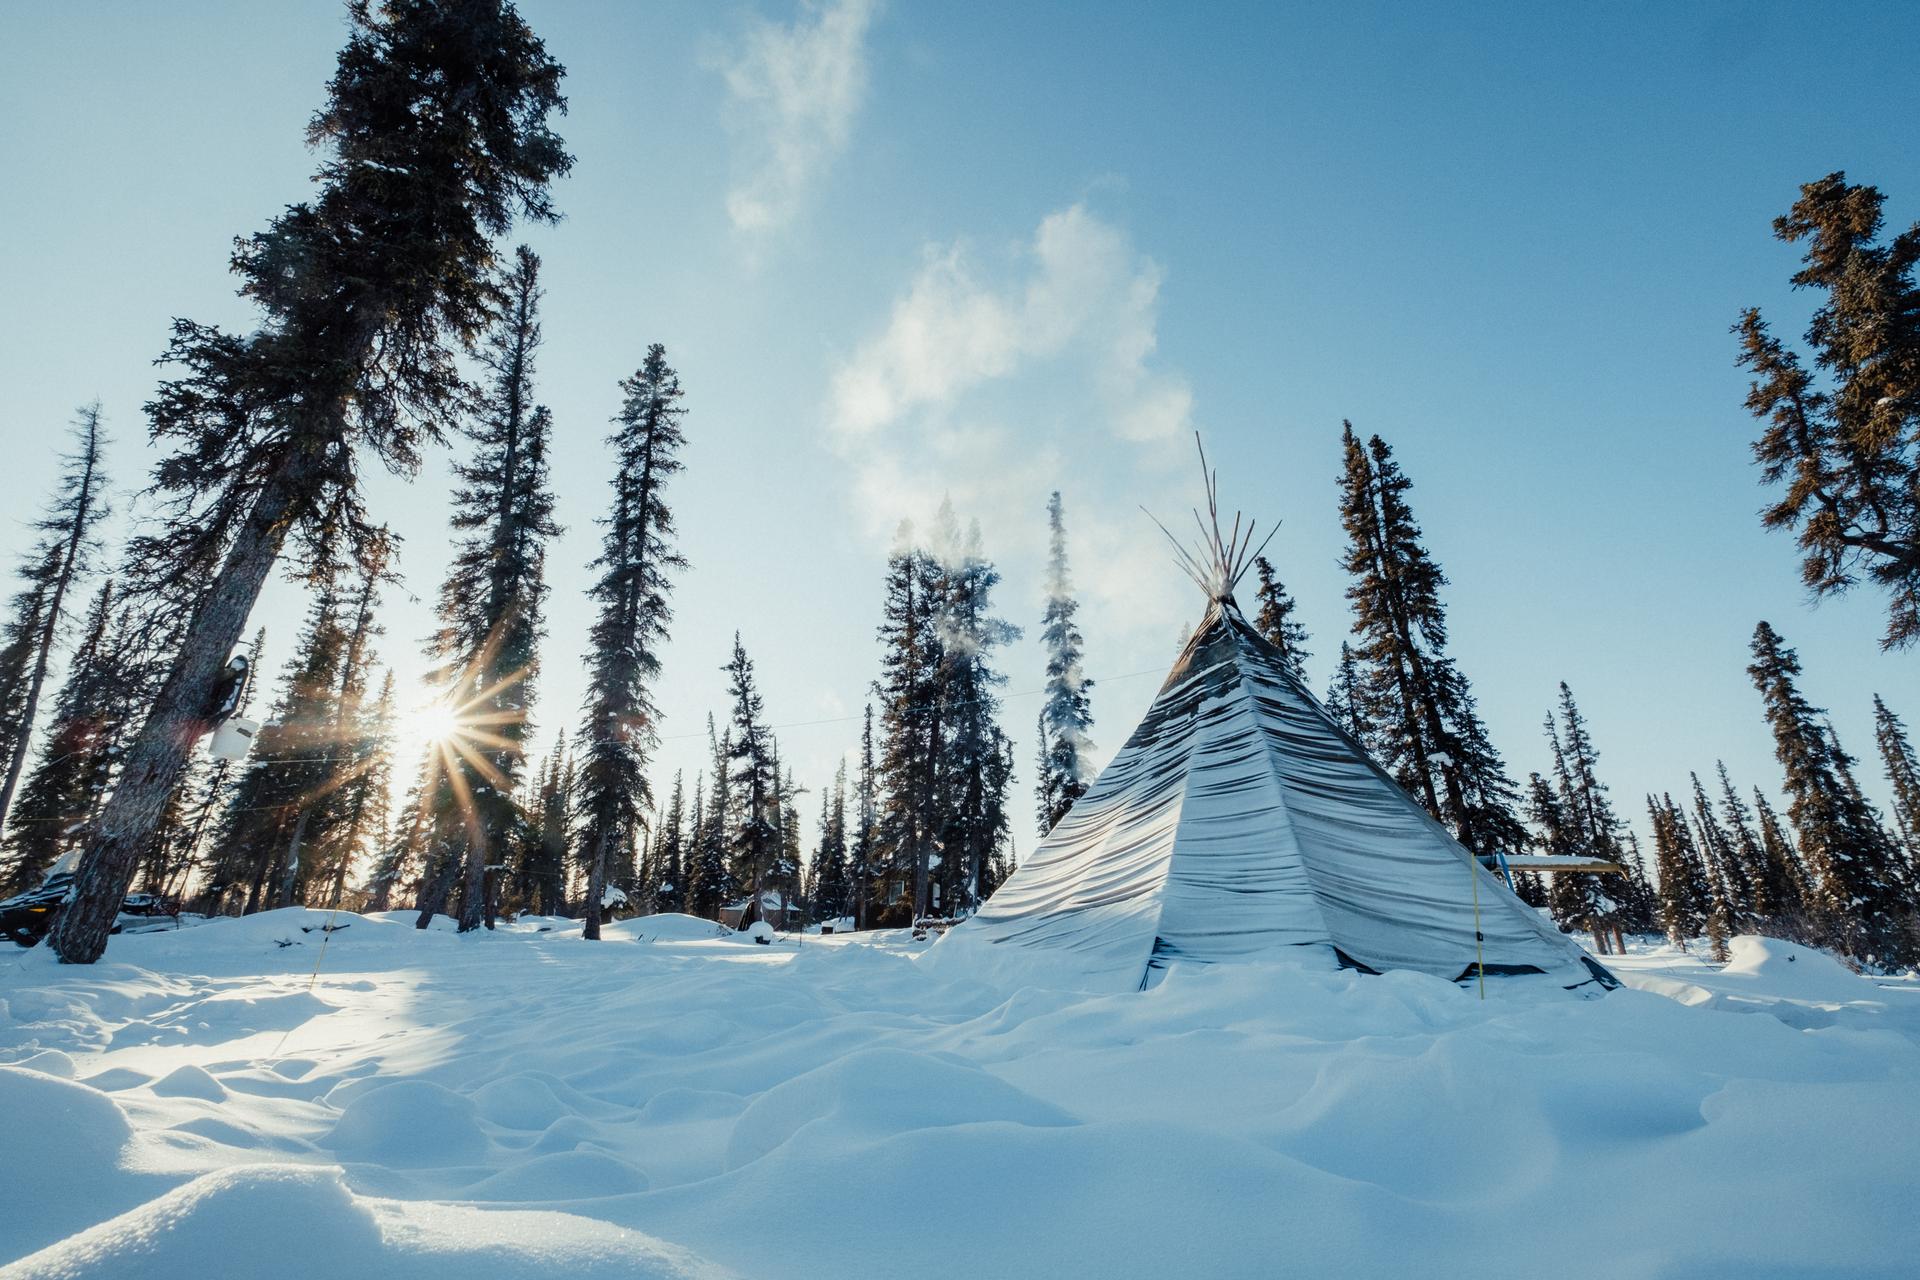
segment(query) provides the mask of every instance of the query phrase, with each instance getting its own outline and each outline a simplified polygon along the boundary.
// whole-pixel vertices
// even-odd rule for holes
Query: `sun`
[[[462,730],[462,722],[457,710],[444,700],[436,699],[411,712],[408,719],[409,737],[428,745],[442,744],[456,737]]]

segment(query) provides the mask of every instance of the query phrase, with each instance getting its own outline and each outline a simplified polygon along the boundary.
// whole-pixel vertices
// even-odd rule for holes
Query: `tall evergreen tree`
[[[1528,775],[1528,815],[1534,825],[1533,845],[1542,855],[1569,858],[1584,855],[1584,841],[1568,810],[1561,792],[1538,772]],[[1601,913],[1593,876],[1561,872],[1549,878],[1547,900],[1555,921],[1563,930],[1571,932],[1586,928],[1596,928]]]
[[[1305,647],[1308,637],[1305,627],[1295,616],[1296,603],[1278,579],[1271,563],[1262,555],[1254,560],[1258,583],[1255,595],[1257,607],[1254,625],[1261,635],[1279,651],[1285,671],[1304,688],[1306,684],[1305,659],[1311,655]]]
[[[1920,640],[1920,289],[1914,267],[1920,260],[1920,223],[1882,243],[1884,196],[1873,186],[1849,184],[1838,171],[1802,186],[1799,200],[1772,225],[1778,240],[1808,245],[1792,284],[1824,293],[1804,335],[1817,376],[1773,334],[1755,307],[1745,310],[1733,329],[1742,342],[1739,363],[1754,375],[1745,405],[1766,427],[1753,447],[1765,482],[1786,490],[1761,516],[1767,528],[1796,530],[1804,584],[1817,595],[1844,592],[1863,576],[1888,594],[1888,625],[1881,643],[1891,649]]]
[[[1005,736],[996,723],[1000,700],[995,692],[1007,679],[991,665],[995,650],[1021,635],[1018,628],[992,615],[991,594],[1000,574],[981,553],[979,527],[974,522],[963,537],[945,539],[944,595],[938,613],[939,658],[936,665],[937,696],[943,704],[944,735],[936,748],[942,762],[941,779],[945,793],[939,808],[941,910],[948,914],[971,910],[990,889],[991,859],[1006,837],[1004,776],[999,764],[1006,751]]]
[[[872,881],[879,855],[878,779],[874,746],[872,703],[867,703],[864,713],[859,766],[854,788],[855,822],[848,849],[849,912],[854,916],[856,930],[866,928],[867,908],[872,896]]]
[[[105,439],[99,402],[82,407],[72,429],[72,450],[65,455],[58,489],[46,512],[32,526],[38,536],[23,571],[27,587],[16,599],[5,652],[0,658],[0,678],[0,709],[6,716],[0,740],[6,751],[5,776],[0,782],[0,828],[6,823],[25,765],[43,691],[71,589],[91,572],[99,549],[97,527],[108,514],[107,479],[102,462]]]
[[[685,832],[686,816],[682,773],[677,771],[655,843],[655,910],[663,912],[680,912],[686,909],[686,882],[684,866],[687,852]]]
[[[1718,814],[1734,861],[1739,867],[1747,889],[1746,909],[1752,918],[1765,920],[1780,916],[1790,910],[1791,886],[1783,877],[1785,869],[1773,867],[1754,822],[1752,810],[1744,803],[1733,786],[1724,762],[1716,761],[1717,778],[1720,785]]]
[[[771,734],[765,723],[763,703],[755,682],[752,664],[736,632],[732,657],[723,669],[729,677],[728,691],[733,704],[728,753],[730,768],[727,775],[737,812],[727,838],[732,878],[747,894],[747,906],[738,923],[742,929],[759,917],[770,878],[777,874],[776,862],[782,850],[782,833],[779,823],[780,782]]]
[[[1647,796],[1655,848],[1660,923],[1672,946],[1684,948],[1689,939],[1702,933],[1711,909],[1711,892],[1684,817],[1669,795],[1659,798]]]
[[[570,823],[570,762],[566,732],[562,729],[553,748],[530,786],[522,837],[523,844],[515,876],[517,896],[524,909],[540,915],[555,916],[565,912],[566,864]]]
[[[455,356],[490,320],[495,243],[518,215],[540,222],[554,218],[547,185],[572,163],[547,119],[564,108],[560,68],[506,0],[447,0],[439,4],[350,1],[351,33],[307,141],[324,152],[314,199],[289,206],[263,232],[240,241],[232,260],[243,294],[261,307],[262,325],[244,337],[180,319],[165,358],[183,370],[148,407],[154,438],[179,445],[156,469],[156,488],[173,501],[163,528],[141,542],[136,564],[149,581],[189,576],[201,583],[182,642],[80,870],[75,895],[50,939],[64,961],[89,963],[101,954],[134,866],[205,720],[214,684],[289,536],[311,564],[327,564],[371,540],[356,467],[363,454],[408,473],[463,396]]]
[[[1092,721],[1089,693],[1094,683],[1083,670],[1083,639],[1074,619],[1079,606],[1073,592],[1068,561],[1061,495],[1056,489],[1051,495],[1048,506],[1050,538],[1043,618],[1042,640],[1047,656],[1044,696],[1038,723],[1039,754],[1036,789],[1040,833],[1044,836],[1084,793],[1092,780],[1091,744],[1088,734]]]
[[[455,467],[457,485],[452,496],[453,556],[438,599],[439,625],[429,645],[435,675],[458,726],[448,742],[440,744],[444,767],[454,775],[445,789],[466,818],[455,827],[454,846],[463,865],[459,931],[467,932],[483,923],[485,870],[513,839],[517,815],[513,797],[520,784],[538,678],[547,586],[544,572],[547,543],[558,534],[549,482],[550,413],[535,402],[534,365],[541,340],[539,257],[522,245],[502,282],[504,302],[480,352],[487,380],[474,417],[464,425],[474,453]]]
[[[1357,657],[1351,645],[1343,640],[1338,659],[1323,703],[1334,723],[1368,751],[1372,753],[1374,734],[1366,713],[1365,694]]]
[[[347,641],[339,597],[329,588],[316,593],[283,675],[281,690],[259,735],[215,840],[218,860],[236,872],[226,895],[246,913],[293,900],[306,839],[330,796],[337,748],[338,698]]]
[[[1738,928],[1748,927],[1754,918],[1752,885],[1734,839],[1722,825],[1697,774],[1690,772],[1693,806],[1692,816],[1699,838],[1699,844],[1716,900],[1724,905],[1728,926]]]
[[[1446,652],[1446,620],[1438,592],[1447,580],[1426,551],[1406,496],[1411,486],[1380,436],[1365,443],[1345,424],[1342,520],[1350,541],[1344,565],[1355,579],[1347,594],[1355,609],[1356,657],[1362,669],[1362,696],[1368,720],[1380,727],[1374,746],[1401,786],[1477,854],[1522,847],[1529,837],[1515,814],[1517,794],[1478,714],[1466,680]]]
[[[657,741],[657,711],[651,690],[661,668],[658,650],[668,635],[670,572],[686,563],[673,544],[674,525],[663,495],[666,484],[682,467],[682,389],[661,344],[650,346],[640,370],[620,384],[625,398],[610,439],[616,455],[612,510],[604,522],[603,549],[593,565],[601,575],[589,593],[600,609],[591,631],[586,726],[577,748],[581,847],[589,869],[584,936],[598,940],[609,859],[630,846],[637,833],[640,814],[653,806],[645,769]]]
[[[51,709],[51,728],[37,764],[21,792],[7,837],[9,865],[2,894],[13,894],[38,884],[55,861],[85,837],[87,822],[100,801],[108,770],[112,726],[114,662],[111,628],[113,620],[113,583],[102,584],[87,610],[81,637]]]
[[[1851,761],[1796,686],[1802,669],[1796,654],[1764,620],[1755,629],[1749,673],[1763,700],[1789,800],[1787,815],[1812,878],[1814,897],[1809,904],[1834,933],[1835,944],[1857,958],[1902,964],[1912,957],[1915,943],[1905,925],[1897,855],[1873,813],[1851,782]]]
[[[911,526],[903,522],[888,564],[882,622],[878,632],[883,651],[881,675],[872,688],[880,706],[881,726],[877,773],[880,796],[878,860],[886,865],[872,869],[886,881],[889,905],[901,896],[914,917],[925,914],[930,869],[940,824],[942,713],[938,674],[940,656],[936,607],[945,594],[944,574],[935,560],[914,547]]]
[[[812,865],[812,905],[815,915],[822,920],[837,920],[849,914],[851,899],[848,870],[848,842],[846,804],[846,769],[844,759],[837,768],[831,795],[823,795],[819,839]]]
[[[1776,916],[1808,916],[1812,914],[1814,894],[1810,878],[1785,827],[1762,791],[1756,786],[1753,793],[1760,843],[1766,860],[1768,891],[1780,905],[1772,914]]]
[[[1888,709],[1879,695],[1874,694],[1876,743],[1892,793],[1892,809],[1895,826],[1905,850],[1909,883],[1920,890],[1920,760],[1910,743],[1905,724]]]
[[[386,671],[378,694],[367,701],[356,688],[348,691],[339,748],[344,757],[332,804],[334,818],[320,838],[318,862],[327,885],[323,894],[309,897],[310,904],[336,909],[344,904],[351,876],[363,857],[371,854],[391,823],[392,749],[396,722],[394,676]]]

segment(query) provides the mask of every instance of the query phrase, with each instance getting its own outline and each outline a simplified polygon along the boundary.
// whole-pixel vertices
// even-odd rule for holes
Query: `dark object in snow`
[[[329,935],[333,932],[343,931],[352,926],[349,924],[328,924],[317,926],[301,926],[301,933],[311,933],[317,931]]]
[[[44,938],[71,895],[74,877],[71,871],[62,867],[51,872],[40,886],[0,901],[0,935],[24,947],[34,946]],[[161,895],[137,893],[128,895],[123,900],[112,929],[114,933],[147,931],[156,925],[177,924],[177,904]]]

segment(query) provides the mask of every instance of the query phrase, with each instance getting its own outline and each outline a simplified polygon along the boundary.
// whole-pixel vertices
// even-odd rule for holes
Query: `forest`
[[[245,332],[178,318],[143,418],[162,459],[144,481],[142,521],[111,547],[103,406],[85,404],[14,581],[0,638],[0,892],[27,893],[61,867],[75,878],[50,944],[69,963],[95,960],[128,893],[201,917],[293,907],[453,916],[464,933],[524,915],[580,918],[590,940],[608,919],[673,911],[747,927],[870,929],[965,917],[1014,870],[1015,832],[1045,835],[1095,780],[1092,701],[1069,552],[1069,492],[1055,492],[1030,529],[1048,556],[1044,612],[1015,622],[994,596],[1001,579],[981,528],[946,504],[922,527],[903,526],[872,598],[879,658],[845,763],[830,777],[796,778],[745,645],[712,656],[728,690],[705,724],[709,766],[657,777],[658,705],[676,581],[691,571],[676,539],[675,482],[702,430],[699,400],[657,341],[606,395],[605,500],[598,511],[563,511],[550,482],[556,426],[541,397],[543,263],[512,231],[558,218],[553,186],[574,164],[558,131],[564,71],[509,5],[375,7],[354,3],[351,34],[308,135],[322,157],[311,193],[236,243],[231,268],[256,320]],[[1320,706],[1420,805],[1483,859],[1527,853],[1616,863],[1622,875],[1513,873],[1514,889],[1570,932],[1656,934],[1724,956],[1729,938],[1754,931],[1824,946],[1888,972],[1920,963],[1920,768],[1901,711],[1875,697],[1872,757],[1850,751],[1806,695],[1796,649],[1766,620],[1751,632],[1752,732],[1769,735],[1779,774],[1736,779],[1714,760],[1655,796],[1613,797],[1569,671],[1527,756],[1548,762],[1523,777],[1487,733],[1468,677],[1448,650],[1447,579],[1414,514],[1411,482],[1382,433],[1327,432],[1328,507],[1345,536],[1349,633],[1310,638],[1276,566],[1262,557],[1247,612],[1304,688],[1310,644],[1338,651]],[[1920,637],[1920,227],[1884,235],[1881,192],[1836,172],[1807,183],[1772,232],[1804,254],[1792,283],[1821,299],[1800,348],[1781,340],[1756,309],[1734,318],[1770,527],[1795,537],[1812,594],[1867,590],[1886,597],[1885,649],[1906,652]],[[390,528],[366,497],[367,468],[411,474],[443,447],[457,459],[446,534],[453,549],[428,637],[388,636],[382,600],[400,589]],[[1030,621],[1047,653],[1031,796],[1014,795],[1002,652]],[[549,550],[561,523],[598,527],[587,632],[556,635],[547,624]],[[419,758],[401,756],[404,704],[381,647],[418,643],[433,664],[431,730]],[[307,603],[282,671],[260,670],[267,639],[254,605],[276,572],[301,583]],[[541,704],[541,671],[554,662],[583,664],[590,693],[578,708]],[[205,745],[227,720],[259,726],[245,754],[216,757]],[[1893,803],[1884,813],[1860,786],[1867,769],[1881,774]],[[554,726],[547,750],[530,752],[538,725]]]

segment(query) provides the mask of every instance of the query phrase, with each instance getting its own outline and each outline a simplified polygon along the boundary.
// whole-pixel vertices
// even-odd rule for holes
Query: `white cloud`
[[[879,0],[805,0],[791,25],[756,19],[738,50],[721,65],[728,94],[728,123],[735,137],[734,181],[727,197],[727,213],[735,228],[746,233],[766,232],[789,222],[818,173],[844,149],[865,95],[867,80],[866,37]]]
[[[1192,395],[1186,379],[1156,358],[1162,268],[1134,246],[1125,232],[1078,203],[1044,217],[1032,236],[1002,255],[982,255],[963,243],[931,247],[882,326],[833,375],[826,409],[832,443],[851,464],[855,504],[870,533],[885,536],[905,517],[924,525],[946,495],[962,516],[981,520],[991,556],[1004,562],[1044,547],[1044,495],[1055,486],[1066,491],[1075,551],[1075,573],[1091,609],[1126,629],[1159,627],[1173,603],[1163,592],[1177,577],[1157,572],[1170,560],[1136,503],[1172,511],[1190,505]]]

